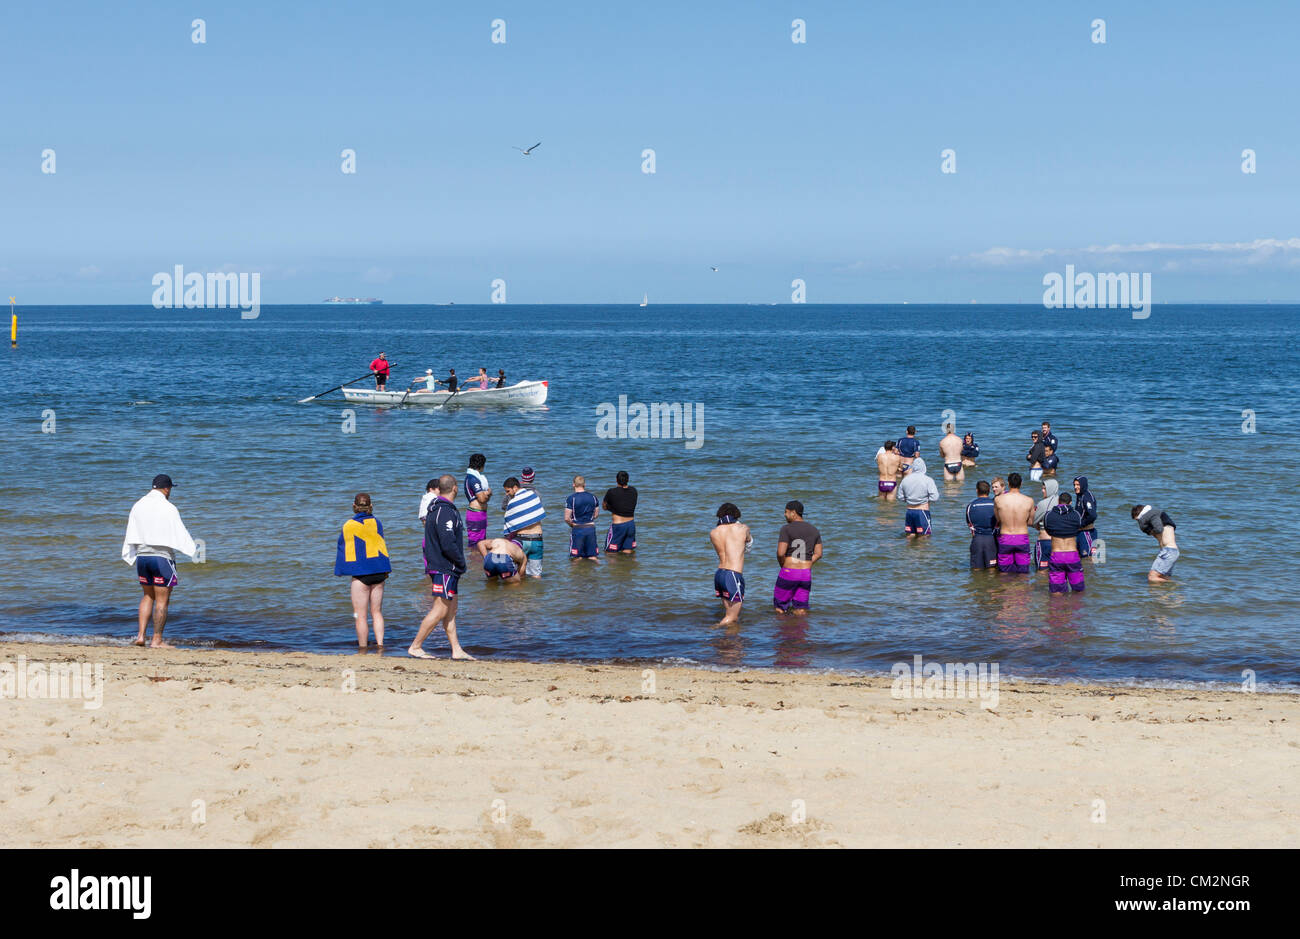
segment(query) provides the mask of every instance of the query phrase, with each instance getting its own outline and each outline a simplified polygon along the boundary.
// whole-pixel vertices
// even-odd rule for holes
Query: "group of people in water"
[[[447,379],[439,379],[434,376],[432,369],[427,369],[423,375],[416,376],[406,387],[406,392],[417,394],[435,392],[438,385],[445,385],[448,391],[454,394],[461,390],[476,386],[483,391],[489,388],[504,388],[506,384],[506,373],[500,368],[496,377],[489,376],[485,367],[480,367],[477,375],[463,381],[458,377],[454,368],[450,368]],[[381,352],[369,365],[375,380],[377,391],[386,391],[392,367],[385,353]]]
[[[542,575],[545,512],[530,466],[503,482],[501,535],[489,535],[488,518],[493,492],[485,472],[486,455],[474,453],[462,480],[446,473],[428,481],[417,514],[423,528],[423,564],[434,600],[407,652],[415,658],[432,658],[422,645],[438,626],[446,632],[453,659],[473,659],[459,644],[456,626],[460,580],[476,557],[486,578],[513,585]],[[1045,421],[1026,455],[1030,480],[1042,483],[1042,497],[1037,500],[1023,492],[1024,479],[1019,472],[976,482],[976,498],[966,505],[971,568],[1015,575],[1046,570],[1051,593],[1080,592],[1086,588],[1082,563],[1105,547],[1097,533],[1098,506],[1086,476],[1075,476],[1071,492],[1063,491],[1057,479],[1057,439]],[[147,626],[153,624],[152,646],[161,648],[171,592],[178,583],[174,554],[194,556],[198,548],[170,500],[173,483],[167,474],[155,476],[151,490],[132,506],[121,557],[134,566],[143,592],[139,607],[137,645],[145,645]],[[392,569],[383,532],[368,492],[355,495],[350,518],[343,523],[336,545],[335,575],[348,577],[358,646],[366,649],[372,629],[377,646],[384,647],[383,592]],[[564,506],[570,560],[599,562],[601,555],[632,555],[637,548],[635,514],[639,494],[622,470],[601,499],[587,491],[584,476],[574,476]],[[906,504],[902,534],[910,539],[931,535],[931,504],[941,496],[922,456],[914,425],[902,439],[886,441],[876,453],[879,498],[887,502],[901,498]],[[771,600],[778,613],[807,614],[814,566],[824,556],[820,531],[804,519],[804,504],[795,499],[786,503],[776,551],[779,568]],[[718,560],[713,589],[724,607],[720,627],[737,623],[745,597],[744,562],[754,540],[735,503],[722,503],[709,537]],[[1168,581],[1179,555],[1173,519],[1159,508],[1139,503],[1130,512],[1142,532],[1155,538],[1160,548],[1147,577],[1152,583]],[[981,455],[972,433],[959,438],[949,423],[939,445],[945,482],[960,482]],[[610,516],[602,550],[596,535],[602,510]]]
[[[1089,488],[1088,476],[1073,477],[1073,492],[1062,492],[1057,476],[1059,443],[1048,421],[1042,421],[1041,429],[1030,432],[1031,446],[1025,457],[1031,482],[1042,482],[1042,497],[1038,501],[1020,490],[1025,481],[1019,472],[976,482],[976,498],[966,506],[965,517],[971,534],[970,563],[971,570],[995,569],[1001,573],[1016,574],[1045,569],[1051,593],[1080,592],[1086,588],[1082,560],[1095,557],[1102,544],[1096,530],[1098,503]],[[903,530],[909,538],[931,535],[931,502],[939,500],[938,486],[928,474],[914,426],[909,426],[903,439],[886,441],[876,453],[879,497],[889,502],[901,496],[907,504]],[[1169,581],[1179,555],[1174,524],[1167,514],[1148,505],[1133,505],[1131,515],[1143,532],[1155,538],[1161,547],[1147,577],[1152,583]],[[980,449],[970,432],[959,438],[950,422],[939,444],[945,482],[959,482],[965,479],[965,469],[977,466]],[[1031,528],[1037,536],[1031,544]]]

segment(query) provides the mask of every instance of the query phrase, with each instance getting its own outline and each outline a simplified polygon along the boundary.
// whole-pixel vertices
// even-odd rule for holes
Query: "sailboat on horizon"
[[[642,307],[646,307],[648,304],[648,293],[643,294],[643,298],[639,306]]]

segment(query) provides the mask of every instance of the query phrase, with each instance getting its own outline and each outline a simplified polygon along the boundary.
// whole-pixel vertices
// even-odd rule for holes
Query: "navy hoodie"
[[[1082,517],[1082,526],[1086,528],[1095,524],[1097,517],[1097,503],[1088,486],[1088,480],[1086,476],[1078,476],[1073,479],[1079,486],[1079,492],[1075,500],[1076,506]]]
[[[1081,526],[1081,518],[1078,512],[1069,504],[1060,503],[1045,514],[1043,521],[1043,528],[1050,536],[1064,538],[1077,536]]]
[[[423,550],[426,573],[464,574],[467,569],[464,552],[464,527],[461,515],[454,503],[440,496],[430,504],[426,517]]]

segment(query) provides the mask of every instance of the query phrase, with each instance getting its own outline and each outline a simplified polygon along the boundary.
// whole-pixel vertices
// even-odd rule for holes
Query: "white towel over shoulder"
[[[194,556],[197,546],[185,527],[176,508],[160,490],[152,490],[133,504],[129,517],[122,552],[123,561],[134,564],[140,548],[149,546],[169,548],[190,557]]]

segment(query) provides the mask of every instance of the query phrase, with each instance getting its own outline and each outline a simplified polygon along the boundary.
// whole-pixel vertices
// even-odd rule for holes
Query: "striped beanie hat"
[[[524,467],[521,473],[521,483],[525,486],[531,486],[534,482],[535,477],[534,470],[530,467]]]

